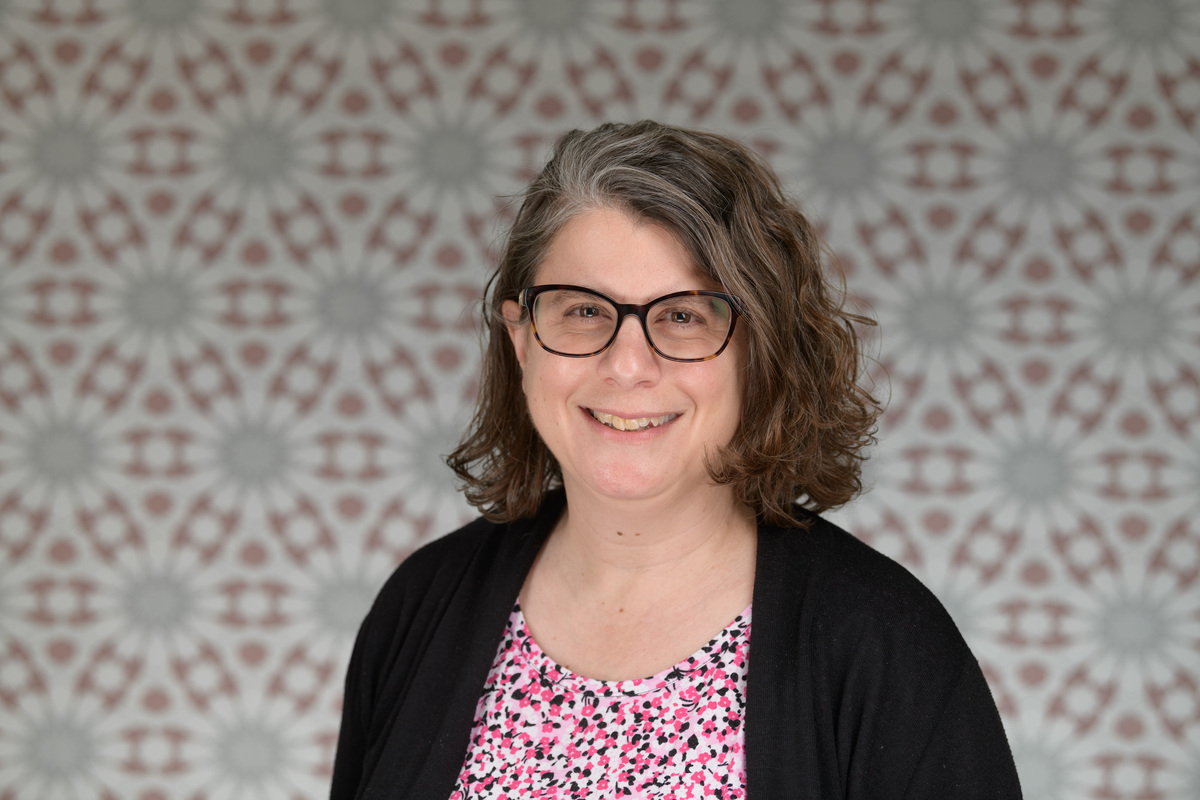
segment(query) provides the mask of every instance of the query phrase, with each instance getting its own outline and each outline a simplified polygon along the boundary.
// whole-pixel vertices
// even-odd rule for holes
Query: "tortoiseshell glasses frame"
[[[703,362],[717,357],[725,350],[732,338],[738,317],[745,314],[743,304],[738,297],[721,291],[689,290],[669,293],[644,304],[621,303],[593,289],[570,284],[547,284],[528,287],[519,292],[518,302],[530,321],[536,339],[541,347],[552,354],[573,358],[591,357],[606,351],[615,340],[626,316],[634,316],[638,318],[647,342],[658,355],[667,360],[686,363]],[[539,310],[538,297],[555,292],[565,292],[578,295],[577,302],[594,298],[600,308],[609,307],[614,314],[610,333],[606,333],[607,325],[592,330],[579,337],[589,343],[585,352],[573,352],[576,348],[564,349],[563,334],[557,334],[558,340],[547,343],[546,338],[555,339],[544,319],[541,331],[538,324]],[[658,305],[669,313],[693,314],[703,310],[701,306],[671,309],[669,301],[678,300],[684,302],[683,298],[705,298],[714,312],[695,335],[681,336],[673,343],[666,341],[656,343],[651,331],[650,311]],[[705,354],[697,356],[682,356],[680,348]],[[596,334],[608,335],[602,345],[595,346]],[[594,316],[578,316],[579,321],[592,320]],[[668,324],[685,324],[669,320]],[[573,310],[581,308],[576,301]],[[667,352],[661,349],[665,342]]]

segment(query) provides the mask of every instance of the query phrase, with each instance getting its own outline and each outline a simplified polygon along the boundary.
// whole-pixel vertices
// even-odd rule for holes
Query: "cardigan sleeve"
[[[369,783],[380,765],[396,761],[383,751],[405,708],[423,699],[419,691],[414,697],[414,686],[424,670],[438,672],[447,659],[446,649],[455,647],[455,637],[439,637],[434,634],[443,623],[446,605],[455,597],[465,564],[478,549],[483,528],[478,524],[466,527],[424,546],[398,566],[383,586],[358,630],[345,678],[342,713],[329,800],[352,800],[366,796]]]
[[[457,558],[464,549],[460,546],[463,538],[460,532],[439,539],[415,553],[398,566],[380,590],[371,608],[358,629],[345,677],[341,719],[329,800],[354,800],[362,795],[364,788],[380,758],[382,747],[419,663],[437,656],[436,647],[431,651],[424,635],[446,591],[438,588],[438,577],[458,572]]]
[[[361,695],[361,675],[364,656],[365,639],[360,629],[351,656],[345,679],[342,711],[330,792],[330,800],[354,800],[361,782],[367,743]]]
[[[481,518],[420,548],[397,567],[380,591],[357,636],[346,677],[341,726],[330,791],[330,800],[359,800],[406,797],[433,800],[449,796],[466,751],[477,702],[514,601],[544,537],[562,507],[561,497],[548,498],[537,519],[498,526]]]
[[[819,611],[810,644],[817,652],[818,694],[834,731],[831,742],[838,765],[839,796],[851,800],[920,800],[939,798],[962,800],[1021,800],[1016,770],[996,706],[978,663],[948,613],[932,593],[902,567],[846,537],[831,548],[823,569],[816,569]]]
[[[957,681],[938,717],[904,794],[905,800],[921,800],[925,798],[959,798],[963,800],[1020,800],[1021,794],[1017,775],[1000,719],[985,679],[974,658],[968,658]]]

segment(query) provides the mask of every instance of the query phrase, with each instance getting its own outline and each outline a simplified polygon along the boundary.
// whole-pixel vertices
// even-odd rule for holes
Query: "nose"
[[[648,381],[655,381],[661,374],[661,363],[646,337],[640,321],[636,315],[631,314],[624,317],[620,322],[616,336],[611,345],[600,355],[602,371],[609,377],[621,383],[632,384]]]

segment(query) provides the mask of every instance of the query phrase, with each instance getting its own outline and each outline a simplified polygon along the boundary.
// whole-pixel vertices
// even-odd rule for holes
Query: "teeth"
[[[649,418],[626,419],[602,412],[589,410],[593,417],[604,424],[617,430],[626,431],[633,431],[642,430],[648,427],[661,425],[675,418],[678,414],[669,414],[657,417]]]

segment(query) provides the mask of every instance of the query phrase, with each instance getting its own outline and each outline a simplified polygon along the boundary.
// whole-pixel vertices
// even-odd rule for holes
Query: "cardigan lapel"
[[[360,797],[444,800],[452,791],[468,746],[477,704],[511,611],[533,561],[566,503],[561,490],[549,494],[536,518],[501,527],[481,545],[448,603],[412,682],[409,701],[393,723],[377,765]],[[820,763],[812,658],[809,641],[815,604],[811,595],[812,548],[805,541],[810,532],[760,525],[758,529],[751,648],[748,666],[745,735],[748,796],[757,800],[772,797],[823,799],[823,788],[839,785],[836,775],[826,774]]]
[[[412,682],[407,701],[391,727],[379,761],[360,798],[415,798],[443,800],[451,794],[467,751],[476,708],[510,614],[532,563],[566,502],[561,492],[549,493],[536,518],[501,526],[483,542],[445,605]]]
[[[759,524],[754,585],[750,655],[747,667],[745,738],[747,777],[747,796],[753,800],[780,797],[819,800],[835,797],[836,776],[823,775],[818,753],[816,706],[814,702],[813,667],[809,635],[816,603],[811,599],[813,552],[808,539],[812,531],[779,528]],[[813,518],[814,527],[821,520]]]

